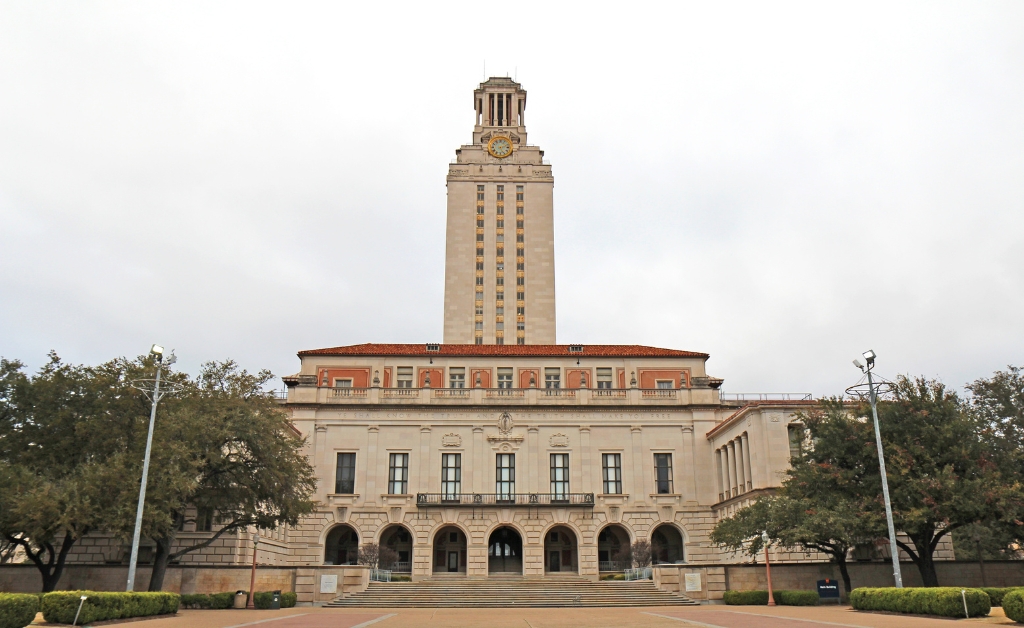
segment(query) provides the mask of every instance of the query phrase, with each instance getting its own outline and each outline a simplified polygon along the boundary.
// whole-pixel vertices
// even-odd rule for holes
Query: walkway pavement
[[[265,610],[184,610],[172,617],[130,621],[125,628],[315,628],[418,628],[467,628],[481,626],[496,628],[678,628],[697,626],[707,628],[833,628],[839,626],[855,628],[900,628],[951,627],[952,620],[890,614],[862,613],[846,607],[733,607],[716,605],[695,607],[615,608],[577,608],[399,609],[393,610],[345,609],[300,607],[275,611]],[[995,607],[990,617],[959,621],[961,625],[1014,625]]]

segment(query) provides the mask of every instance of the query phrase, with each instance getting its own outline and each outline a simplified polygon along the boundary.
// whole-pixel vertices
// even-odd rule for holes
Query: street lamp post
[[[259,540],[259,535],[257,531],[253,537],[253,559],[251,571],[251,578],[248,602],[246,608],[251,609],[255,609],[254,600],[254,591],[257,557],[257,548]]]
[[[776,604],[774,600],[770,570],[769,548],[770,538],[766,530],[761,533],[764,546],[768,594],[768,606],[775,606]]]
[[[854,360],[854,364],[866,374],[869,392],[869,398],[872,412],[877,451],[878,455],[886,518],[887,522],[894,579],[896,588],[903,588],[899,557],[899,552],[896,541],[891,504],[888,487],[884,456],[877,411],[877,395],[872,376],[872,370],[876,357],[874,350],[868,350],[862,354],[866,362],[866,366],[862,365],[858,360]]]
[[[151,452],[156,411],[160,396],[160,381],[163,362],[163,347],[155,344],[151,348],[150,352],[156,359],[157,367],[151,409],[141,482],[137,510],[128,574],[126,589],[129,592],[133,591],[135,578],[143,514]]]

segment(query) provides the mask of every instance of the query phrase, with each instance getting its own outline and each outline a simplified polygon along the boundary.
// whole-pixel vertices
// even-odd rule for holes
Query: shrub
[[[933,615],[958,618],[964,616],[964,604],[960,587],[907,588],[899,589],[888,587],[886,588],[858,588],[851,591],[850,600],[855,610],[874,610]],[[989,615],[991,607],[990,597],[983,590],[973,589],[965,589],[968,614],[972,617]]]
[[[780,605],[793,606],[806,606],[817,605],[819,601],[819,597],[817,591],[813,590],[782,590],[773,592],[776,603]]]
[[[980,589],[990,596],[991,606],[1002,606],[1002,600],[1006,594],[1021,587],[1007,587],[1001,588],[983,587]]]
[[[180,602],[181,608],[192,609],[211,609],[212,600],[210,596],[205,594],[182,594]]]
[[[777,605],[800,606],[814,605],[818,604],[818,595],[816,591],[810,590],[773,590],[773,597]],[[726,605],[768,605],[768,590],[757,590],[735,591],[731,590],[725,592],[723,599]]]
[[[767,605],[768,601],[768,594],[766,590],[755,590],[739,591],[727,590],[724,594],[723,599],[726,605]]]
[[[411,576],[405,575],[392,575],[391,580],[393,582],[411,582]]]
[[[33,621],[39,608],[39,596],[35,594],[18,594],[0,593],[0,628],[23,628]]]
[[[270,609],[272,602],[273,592],[262,591],[254,593],[254,604],[257,609]],[[296,603],[297,597],[295,593],[283,592],[281,595],[280,604],[281,608],[287,608],[294,607]]]
[[[1007,617],[1017,622],[1024,622],[1024,589],[1014,589],[1005,594],[1001,600],[1004,613]]]
[[[209,595],[211,604],[210,604],[209,608],[214,609],[225,609],[232,608],[236,592],[224,592]]]
[[[175,613],[179,609],[180,599],[179,594],[160,592],[106,592],[84,591],[62,591],[48,593],[42,596],[42,611],[47,622],[71,624],[78,610],[82,595],[87,596],[78,619],[79,624],[110,619],[116,619]]]

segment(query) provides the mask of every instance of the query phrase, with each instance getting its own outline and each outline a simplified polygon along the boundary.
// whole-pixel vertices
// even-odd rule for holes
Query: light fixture
[[[150,353],[157,356],[161,356],[164,352],[164,348],[157,344],[153,344],[151,347]]]
[[[876,356],[875,352],[872,350],[868,350],[862,354],[866,361],[869,367],[871,366],[875,360]]]
[[[864,369],[864,366],[859,360],[855,359],[854,361],[853,359],[853,364],[858,368],[862,370]]]

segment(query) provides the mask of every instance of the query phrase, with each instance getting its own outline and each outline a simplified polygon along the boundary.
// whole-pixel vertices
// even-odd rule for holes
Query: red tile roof
[[[348,356],[408,356],[412,357],[449,356],[461,356],[484,357],[492,356],[513,357],[519,356],[530,357],[634,357],[659,358],[708,358],[709,354],[705,353],[676,350],[637,345],[486,345],[464,344],[440,344],[438,351],[427,351],[427,344],[402,344],[367,343],[355,345],[300,351],[298,357],[319,355]],[[570,351],[571,346],[582,346],[582,351]]]

